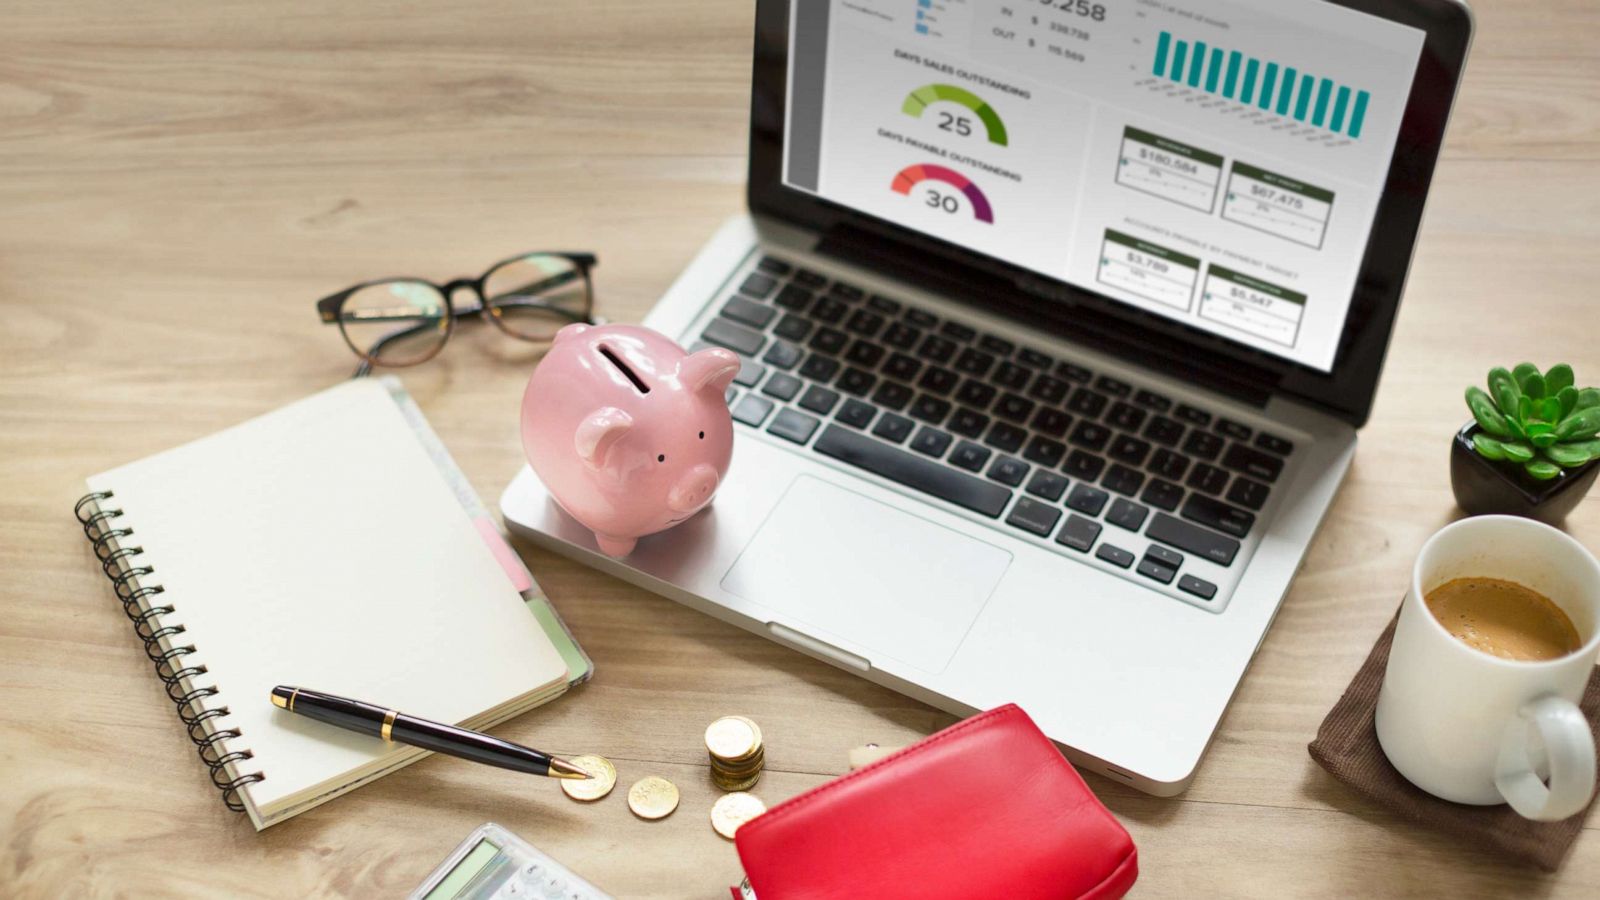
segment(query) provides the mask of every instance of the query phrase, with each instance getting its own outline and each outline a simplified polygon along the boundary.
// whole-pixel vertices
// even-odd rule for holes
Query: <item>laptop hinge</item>
[[[1051,287],[1059,296],[1046,301],[1022,291],[1012,280],[957,265],[930,265],[930,254],[852,226],[839,226],[825,233],[816,250],[841,261],[885,274],[934,293],[996,313],[1014,321],[1122,358],[1136,365],[1173,377],[1257,407],[1264,407],[1273,393],[1269,387],[1278,380],[1271,370],[1230,359],[1224,367],[1195,360],[1194,346],[1181,340],[1155,332],[1139,335],[1136,340],[1126,335],[1128,324],[1071,299],[1078,289]]]

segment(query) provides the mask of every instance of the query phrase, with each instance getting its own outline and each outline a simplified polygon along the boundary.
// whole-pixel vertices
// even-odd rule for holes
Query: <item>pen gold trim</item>
[[[397,711],[390,709],[386,713],[380,729],[380,734],[383,740],[387,742],[394,742],[391,736],[393,723],[397,715]]]
[[[299,689],[295,688],[287,700],[275,694],[270,697],[275,706],[292,711],[294,710],[294,700],[298,695]]]

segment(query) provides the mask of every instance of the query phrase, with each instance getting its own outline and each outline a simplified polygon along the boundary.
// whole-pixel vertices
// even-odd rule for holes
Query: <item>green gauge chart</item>
[[[902,112],[916,118],[922,118],[924,110],[936,103],[947,102],[967,109],[981,122],[989,142],[1001,146],[1008,146],[1007,130],[1001,118],[987,102],[964,88],[947,84],[933,83],[918,88],[908,94],[902,105]],[[969,120],[955,114],[946,112],[939,115],[939,128],[965,136],[973,131]]]

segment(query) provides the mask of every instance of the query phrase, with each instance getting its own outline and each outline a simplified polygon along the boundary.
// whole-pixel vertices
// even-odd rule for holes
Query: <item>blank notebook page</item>
[[[146,581],[166,587],[159,600],[176,608],[164,620],[188,628],[177,640],[198,649],[183,665],[204,664],[209,671],[196,680],[220,689],[206,704],[231,708],[222,725],[243,732],[226,747],[254,751],[240,771],[262,771],[266,779],[244,790],[257,811],[314,786],[337,787],[397,748],[279,710],[268,700],[271,687],[283,683],[342,695],[457,724],[565,681],[566,667],[381,382],[361,378],[214,435],[92,478],[93,490],[111,490],[144,551],[139,563],[156,569]]]

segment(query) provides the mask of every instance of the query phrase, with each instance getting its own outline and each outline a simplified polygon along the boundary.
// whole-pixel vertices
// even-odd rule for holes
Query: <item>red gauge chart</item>
[[[961,193],[965,198],[974,218],[979,221],[994,224],[993,210],[986,196],[969,178],[944,166],[926,163],[908,166],[897,173],[890,188],[895,192],[909,197],[918,185],[928,181],[940,182]],[[930,206],[952,213],[958,211],[960,203],[953,198],[936,190],[929,190],[927,199]]]

